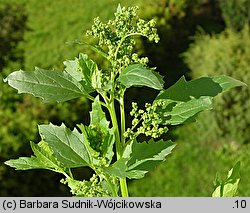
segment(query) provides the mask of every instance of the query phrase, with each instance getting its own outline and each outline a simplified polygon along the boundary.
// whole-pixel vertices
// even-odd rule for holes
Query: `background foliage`
[[[36,99],[26,95],[19,95],[6,84],[2,84],[2,79],[14,70],[22,69],[33,70],[34,66],[49,69],[63,69],[63,60],[68,59],[73,59],[80,51],[89,53],[95,60],[96,56],[93,52],[86,50],[82,45],[71,43],[76,40],[91,42],[85,37],[84,33],[91,25],[94,17],[99,16],[104,20],[110,18],[119,3],[125,6],[132,5],[140,6],[140,16],[147,19],[156,18],[161,41],[156,45],[149,44],[144,39],[138,40],[137,50],[139,54],[149,56],[151,66],[156,66],[161,74],[165,76],[166,87],[171,85],[183,74],[190,78],[206,75],[214,75],[225,74],[233,76],[249,85],[249,49],[250,45],[249,22],[249,17],[250,6],[247,0],[230,0],[226,1],[202,0],[105,0],[98,1],[74,0],[69,4],[67,0],[45,0],[41,1],[31,0],[0,0],[0,134],[0,196],[65,196],[69,195],[61,184],[55,184],[61,177],[47,172],[39,171],[17,172],[5,166],[1,163],[8,159],[31,153],[28,145],[30,140],[37,141],[37,125],[50,122],[57,125],[62,122],[71,127],[80,121],[88,122],[89,103],[83,99],[53,106],[41,103],[41,99]],[[144,180],[130,182],[131,196],[211,196],[213,189],[213,180],[217,171],[224,173],[238,160],[242,160],[240,190],[240,195],[249,196],[250,185],[247,180],[250,171],[249,138],[247,131],[249,124],[249,88],[235,89],[216,100],[215,111],[201,114],[198,122],[172,131],[172,136],[177,140],[178,146],[171,156],[154,171],[148,174]],[[128,108],[131,102],[136,99],[140,103],[148,101],[156,95],[152,91],[143,88],[131,90],[126,101]],[[84,174],[88,179],[90,171],[86,170],[78,172],[80,178]],[[197,28],[202,29],[194,37]]]
[[[227,26],[228,27],[234,30],[241,30],[244,26],[245,24],[249,24],[250,22],[250,1],[246,0],[221,0],[219,2],[223,17]]]

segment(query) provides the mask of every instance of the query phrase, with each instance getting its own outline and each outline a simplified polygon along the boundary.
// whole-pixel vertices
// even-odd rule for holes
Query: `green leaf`
[[[75,60],[68,60],[63,62],[65,66],[65,71],[70,75],[76,80],[79,81],[83,80],[83,76],[79,66],[78,60],[76,57]]]
[[[222,89],[224,91],[222,92],[227,91],[232,88],[240,86],[246,86],[248,85],[244,83],[231,77],[223,75],[222,75],[220,76],[213,77],[214,82],[218,83]]]
[[[92,105],[92,110],[90,113],[90,126],[88,129],[88,135],[89,143],[91,144],[95,143],[95,146],[97,146],[102,157],[108,158],[108,162],[111,162],[112,158],[114,154],[113,149],[113,145],[115,141],[115,138],[113,128],[111,130],[109,127],[109,121],[107,121],[106,116],[102,109],[99,98],[99,96],[97,96],[94,101]]]
[[[159,82],[162,86],[163,88],[165,81],[164,80],[164,76],[161,75],[157,72],[153,70],[150,71],[157,77],[157,78]]]
[[[161,108],[157,110],[157,112],[162,120],[160,124],[167,125],[176,125],[189,122],[195,121],[195,118],[199,112],[206,110],[212,109],[212,102],[211,98],[207,97],[202,97],[198,99],[191,99],[190,101],[184,102],[177,102],[169,100],[166,100],[166,106]]]
[[[126,166],[128,159],[124,158],[120,158],[122,159],[117,160],[115,163],[108,167],[103,168],[103,170],[107,173],[111,175],[113,175],[119,178],[126,178],[127,176],[127,164]]]
[[[49,168],[53,170],[62,170],[63,166],[55,157],[52,150],[46,142],[42,141],[37,144],[36,144],[32,142],[30,144],[35,156],[36,156],[39,161],[44,165],[44,168]]]
[[[131,179],[138,179],[143,178],[145,174],[153,169],[161,162],[165,160],[166,156],[170,154],[172,150],[175,146],[171,141],[165,141],[161,140],[156,142],[152,139],[147,142],[139,143],[136,141],[131,142],[125,149],[122,158],[117,161],[109,167],[103,170],[108,173],[116,176],[120,178],[124,178],[127,177]]]
[[[69,129],[63,124],[60,126],[56,126],[52,124],[48,124],[50,125],[41,125],[39,126],[40,134],[53,150],[55,155],[59,161],[63,163],[65,167],[70,168],[85,166],[87,165],[91,165],[92,160],[90,150],[88,144],[82,134],[80,133],[75,129],[72,131]]]
[[[165,90],[161,91],[159,95],[157,96],[156,100],[163,99],[170,99],[174,101],[180,101],[185,102],[192,99],[190,98],[192,97],[198,99],[202,96],[215,97],[218,93],[222,92],[222,89],[218,83],[214,82],[211,78],[207,77],[204,77],[186,82],[184,75],[172,86]]]
[[[240,174],[239,175],[240,168],[240,161],[236,163],[233,167],[228,173],[227,178],[227,182],[235,182],[238,178],[239,180]]]
[[[18,159],[13,159],[5,162],[6,165],[16,168],[16,170],[40,169],[47,169],[59,172],[64,171],[65,169],[61,163],[53,156],[53,152],[46,142],[42,141],[37,144],[30,142],[31,147],[35,155],[36,156],[26,157],[21,157]]]
[[[233,197],[237,196],[238,191],[238,187],[240,179],[238,179],[233,183],[228,183],[224,185],[223,190],[223,196],[221,197]]]
[[[240,171],[240,162],[237,162],[234,166],[228,173],[226,180],[224,180],[224,181],[219,178],[218,179],[218,175],[216,175],[215,182],[215,189],[212,195],[212,197],[233,197],[237,196],[239,184],[240,178],[239,169]]]
[[[223,190],[223,197],[233,197],[237,196],[239,184],[240,178],[239,169],[240,171],[240,162],[237,162],[234,166],[228,173],[227,178],[224,185]]]
[[[219,76],[214,78],[204,77],[198,79],[192,80],[187,82],[184,77],[183,77],[172,86],[169,88],[160,92],[155,101],[165,101],[162,107],[158,107],[157,112],[162,120],[161,124],[168,125],[176,125],[181,124],[187,122],[195,121],[197,114],[202,111],[212,109],[212,98],[221,93],[226,91],[231,88],[246,85],[239,81],[229,77],[225,76]]]
[[[64,62],[65,66],[66,66],[65,71],[69,74],[76,80],[80,82],[81,81],[84,86],[85,90],[89,92],[87,93],[93,92],[96,88],[100,88],[102,85],[101,86],[102,74],[100,70],[99,71],[97,64],[92,60],[85,54],[80,53],[78,58],[74,60],[69,60]]]
[[[201,97],[214,97],[220,93],[226,91],[231,88],[239,86],[244,86],[245,84],[239,81],[227,76],[221,75],[223,76],[218,76],[213,78],[207,77],[203,77],[186,82],[188,81],[186,81],[184,76],[179,79],[174,85],[167,89],[160,92],[161,93],[157,96],[156,100],[163,99],[170,99],[176,101],[180,101],[185,102],[189,100],[191,100],[191,98],[199,99]]]
[[[220,186],[216,187],[216,188],[212,194],[212,197],[221,197],[221,186]]]
[[[102,130],[107,132],[108,130],[109,125],[109,121],[107,121],[105,113],[103,112],[99,98],[97,95],[93,103],[92,104],[92,111],[90,113],[90,125],[98,125],[98,128],[102,129]]]
[[[130,179],[142,179],[148,171],[146,170],[130,170],[126,172],[126,176]]]
[[[80,54],[79,57],[79,65],[81,69],[81,71],[84,77],[85,82],[86,80],[86,85],[91,88],[93,88],[92,81],[92,77],[98,69],[97,65],[93,60],[89,59],[87,55],[85,54]]]
[[[166,156],[170,154],[172,150],[176,145],[170,141],[171,140],[167,141],[160,140],[156,142],[152,139],[151,139],[147,142],[139,143],[135,141],[130,145],[131,147],[131,151],[130,158],[127,164],[129,170],[138,170],[149,171],[153,169],[159,162],[164,161]]]
[[[89,91],[85,89],[83,85],[79,82],[78,82],[67,73],[65,72],[51,71],[35,68],[35,71],[30,72],[28,71],[22,71],[22,70],[11,73],[4,81],[14,88],[18,90],[19,93],[29,93],[37,97],[43,98],[45,102],[62,102],[76,98],[88,93]]]
[[[5,164],[16,169],[17,170],[21,170],[38,169],[43,169],[44,167],[44,166],[36,157],[32,156],[30,157],[21,157],[17,159],[12,159],[5,162]]]
[[[138,87],[142,86],[146,86],[154,89],[159,90],[163,89],[163,83],[164,83],[160,75],[153,71],[144,67],[142,64],[133,64],[124,69],[121,73],[119,77],[119,81],[127,88],[131,87],[132,86],[138,86]]]

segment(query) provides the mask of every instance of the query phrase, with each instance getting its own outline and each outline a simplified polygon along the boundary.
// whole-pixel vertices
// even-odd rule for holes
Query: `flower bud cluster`
[[[88,131],[88,135],[89,139],[88,139],[90,142],[90,146],[96,151],[101,154],[102,154],[103,138],[105,138],[105,136],[102,131],[99,130],[96,126],[92,125],[90,125]]]
[[[127,66],[132,63],[142,63],[146,65],[148,62],[148,58],[141,58],[136,54],[132,52],[135,44],[135,40],[132,36],[140,35],[146,37],[151,41],[158,42],[159,38],[157,31],[155,27],[156,24],[154,20],[146,21],[138,17],[137,13],[138,7],[130,7],[126,8],[119,5],[117,11],[113,20],[109,20],[107,23],[103,23],[98,17],[94,19],[94,23],[91,30],[87,31],[87,34],[99,39],[98,46],[103,48],[104,46],[108,48],[108,60],[112,63],[113,69],[119,71]]]
[[[103,190],[102,183],[99,179],[97,175],[94,174],[90,179],[89,181],[84,180],[82,181],[75,180],[70,178],[63,179],[60,181],[64,184],[69,184],[67,185],[71,188],[71,192],[73,195],[85,197],[104,197],[111,196],[108,191]]]
[[[133,139],[139,135],[139,134],[143,134],[147,136],[150,136],[154,138],[157,138],[168,131],[168,127],[163,127],[161,126],[162,122],[162,117],[161,119],[160,113],[158,113],[159,109],[160,109],[165,105],[164,101],[157,101],[152,104],[146,103],[145,106],[145,110],[139,109],[136,103],[132,103],[132,109],[130,113],[130,115],[134,117],[132,121],[132,127],[127,129],[127,130],[124,135],[125,138],[128,138]],[[136,130],[134,133],[134,129],[139,125],[140,123],[140,125]]]

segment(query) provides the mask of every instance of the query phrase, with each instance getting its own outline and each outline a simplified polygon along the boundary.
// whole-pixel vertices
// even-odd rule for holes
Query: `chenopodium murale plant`
[[[33,71],[26,71],[20,70],[12,73],[4,80],[11,86],[17,89],[19,93],[29,93],[37,97],[41,97],[46,102],[62,102],[83,96],[92,101],[92,108],[89,125],[79,124],[73,131],[64,125],[58,126],[51,124],[38,126],[41,139],[39,143],[29,142],[35,155],[30,157],[22,157],[4,162],[8,165],[18,170],[39,169],[46,169],[63,174],[64,178],[61,182],[68,185],[73,195],[78,196],[129,196],[126,179],[141,179],[168,156],[176,145],[169,140],[165,141],[160,137],[168,131],[167,126],[183,124],[194,121],[198,113],[212,108],[212,99],[217,95],[231,88],[245,84],[228,76],[204,77],[187,82],[183,76],[174,85],[167,89],[163,88],[164,84],[163,77],[153,68],[148,67],[148,58],[139,56],[133,52],[136,36],[148,37],[149,41],[158,43],[159,39],[154,20],[146,21],[138,17],[137,13],[138,7],[130,7],[126,8],[119,5],[113,19],[104,24],[99,18],[95,18],[92,28],[87,32],[87,36],[93,36],[99,42],[95,45],[86,45],[108,60],[109,65],[107,69],[101,69],[88,55],[81,53],[73,60],[64,61],[65,71],[50,71],[38,68]],[[132,124],[126,124],[124,99],[125,93],[131,87],[147,87],[160,91],[153,103],[146,103],[144,109],[139,109],[137,103],[132,103]],[[71,168],[88,166],[95,172],[91,179],[81,181],[74,179]],[[144,142],[138,141],[138,136],[143,134],[152,139]],[[119,110],[115,110],[115,105],[119,106]],[[110,122],[106,117],[109,112]]]

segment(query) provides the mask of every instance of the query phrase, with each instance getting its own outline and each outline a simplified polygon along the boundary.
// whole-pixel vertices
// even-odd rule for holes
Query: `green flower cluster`
[[[99,130],[96,126],[92,125],[89,127],[88,136],[89,136],[88,140],[91,142],[90,145],[93,149],[99,153],[102,153],[102,147],[103,143],[102,138],[103,138],[106,136],[102,133],[104,132],[99,131]]]
[[[157,138],[168,131],[168,128],[165,126],[161,126],[162,122],[163,122],[161,114],[159,112],[165,104],[165,101],[157,101],[152,104],[146,103],[145,106],[145,110],[139,109],[137,103],[132,102],[132,109],[130,113],[130,115],[134,117],[132,121],[132,127],[127,129],[127,130],[124,134],[125,139],[126,138],[135,139],[139,134],[143,134],[147,136],[150,136],[154,138]],[[137,127],[136,132],[133,130]],[[139,127],[136,126],[140,125]]]
[[[83,197],[104,197],[111,196],[111,195],[107,190],[103,190],[103,182],[99,180],[98,176],[94,174],[90,179],[89,181],[84,180],[82,181],[75,180],[70,178],[63,179],[60,181],[64,184],[68,184],[68,185],[71,189],[71,193],[76,196]]]
[[[132,37],[137,35],[147,37],[151,41],[155,41],[156,43],[160,40],[155,27],[156,24],[154,20],[146,21],[138,17],[137,13],[138,7],[130,7],[126,8],[119,5],[116,13],[114,14],[115,16],[114,20],[110,20],[106,23],[103,23],[98,17],[94,19],[94,23],[91,29],[87,31],[87,34],[99,39],[98,45],[100,48],[107,47],[108,49],[107,59],[109,60],[111,64],[113,69],[119,72],[128,65],[132,63],[141,63],[146,65],[149,62],[147,57],[138,58],[140,57],[135,53],[131,53],[135,44],[135,39]]]

